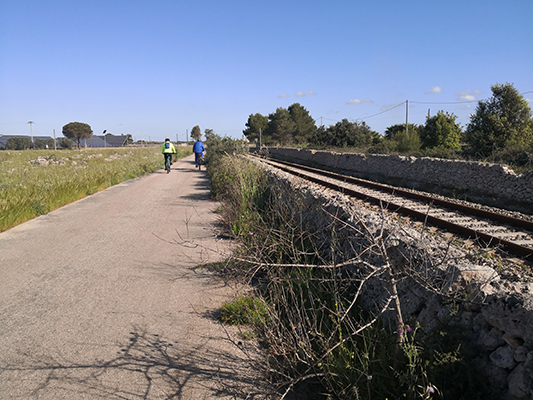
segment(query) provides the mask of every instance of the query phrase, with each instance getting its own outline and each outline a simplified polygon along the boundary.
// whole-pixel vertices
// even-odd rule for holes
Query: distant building
[[[131,135],[119,135],[107,134],[105,135],[94,135],[90,138],[86,139],[86,147],[89,148],[120,147],[122,147],[129,143],[127,142],[131,140]],[[80,143],[85,147],[85,142],[84,140]]]

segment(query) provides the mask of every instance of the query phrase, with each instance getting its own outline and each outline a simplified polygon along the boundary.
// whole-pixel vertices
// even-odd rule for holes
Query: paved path
[[[215,239],[215,203],[209,200],[208,181],[204,171],[195,170],[192,157],[174,163],[170,175],[161,170],[147,176],[126,182],[40,217],[0,234],[0,399],[244,399],[254,388],[253,375],[244,353],[229,340],[224,329],[213,316],[217,308],[236,291],[205,271],[190,268],[221,257],[205,249],[224,249],[228,245]],[[189,241],[187,246],[167,243]]]

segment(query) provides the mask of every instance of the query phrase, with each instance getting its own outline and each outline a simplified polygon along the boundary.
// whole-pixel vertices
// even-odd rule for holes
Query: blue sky
[[[267,114],[299,102],[319,124],[330,125],[345,118],[351,121],[364,121],[373,129],[381,133],[390,125],[405,122],[405,105],[395,106],[409,99],[409,123],[423,124],[429,108],[432,115],[440,109],[455,114],[464,128],[479,100],[491,97],[490,85],[511,82],[527,99],[533,99],[533,0],[521,0],[378,1],[340,0],[321,1],[282,0],[257,1],[159,0],[3,0],[0,4],[0,134],[28,134],[33,120],[33,135],[60,136],[63,125],[75,121],[89,123],[96,135],[105,130],[117,134],[132,134],[136,139],[162,140],[166,137],[184,139],[186,131],[197,125],[212,129],[218,134],[240,138],[249,114]]]

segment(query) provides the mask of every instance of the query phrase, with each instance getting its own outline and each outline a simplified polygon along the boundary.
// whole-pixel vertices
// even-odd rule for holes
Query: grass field
[[[118,148],[108,149],[62,150],[58,151],[46,150],[0,151],[0,233],[16,225],[116,184],[161,168],[163,164],[160,147],[144,148]],[[178,148],[178,158],[191,154],[191,148]]]

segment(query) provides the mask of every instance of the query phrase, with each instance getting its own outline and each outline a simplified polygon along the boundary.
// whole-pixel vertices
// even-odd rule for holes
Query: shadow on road
[[[205,345],[201,346],[187,353],[180,351],[178,343],[140,329],[133,329],[126,341],[118,346],[116,356],[110,359],[86,363],[25,355],[26,361],[24,365],[0,366],[0,375],[4,375],[4,379],[11,375],[20,381],[28,391],[19,398],[65,398],[80,397],[115,399],[206,399],[218,398],[241,399],[267,399],[264,389],[257,387],[257,370],[247,357],[243,348],[243,357],[238,357]],[[59,397],[59,392],[67,397]],[[215,338],[220,341],[228,338]]]

